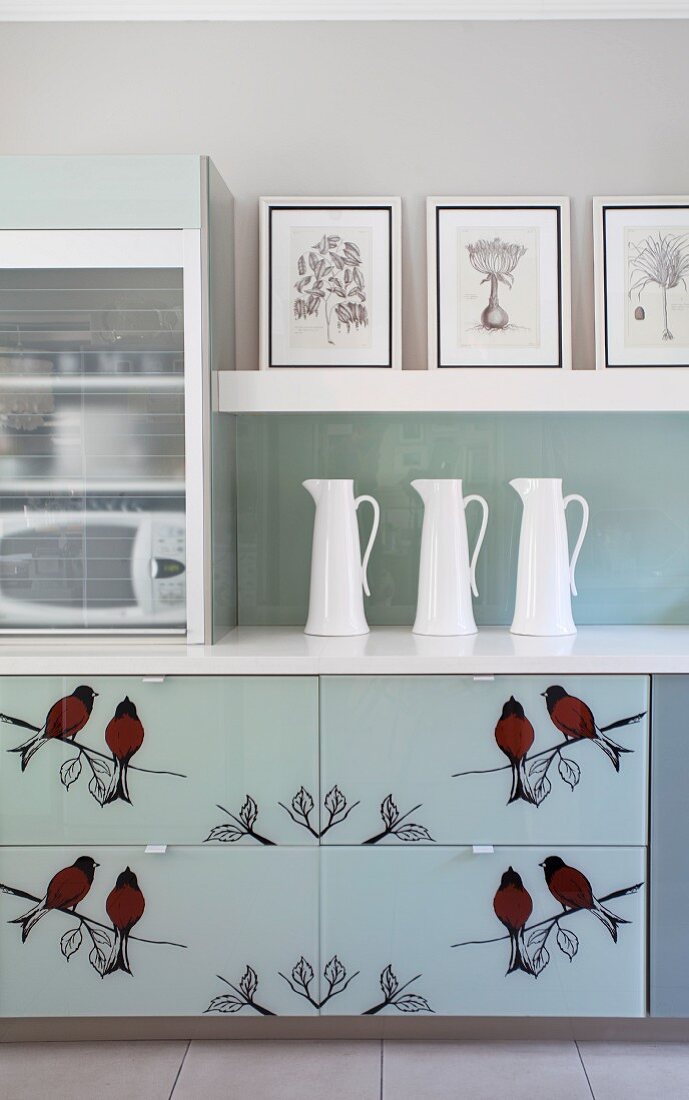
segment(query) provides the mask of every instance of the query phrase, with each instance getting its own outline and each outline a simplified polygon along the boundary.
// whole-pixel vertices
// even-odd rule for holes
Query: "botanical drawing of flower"
[[[663,319],[662,340],[667,341],[675,338],[669,328],[667,300],[668,291],[677,288],[680,284],[687,290],[686,280],[689,275],[689,234],[663,234],[658,232],[657,239],[652,233],[638,244],[633,242],[630,245],[631,255],[629,259],[630,273],[629,298],[635,291],[640,303],[642,291],[650,284],[656,284],[662,291]],[[635,312],[635,319],[642,320],[646,317],[643,307],[639,304]]]
[[[485,276],[480,283],[490,282],[489,301],[480,316],[480,327],[489,331],[502,331],[509,325],[509,316],[499,303],[498,297],[499,283],[511,289],[514,282],[514,272],[520,260],[527,250],[525,246],[514,243],[510,244],[496,237],[492,240],[482,239],[466,246],[471,266],[479,273]]]

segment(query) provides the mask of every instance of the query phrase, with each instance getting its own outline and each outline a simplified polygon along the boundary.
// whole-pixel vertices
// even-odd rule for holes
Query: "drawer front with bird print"
[[[649,680],[642,676],[522,677],[498,676],[489,680],[462,676],[354,677],[338,676],[321,679],[321,784],[323,793],[322,842],[326,844],[508,844],[644,845],[646,841]]]
[[[230,854],[221,847],[175,847],[163,854],[147,855],[141,847],[55,847],[49,848],[0,848],[0,1015],[4,1017],[194,1015],[210,1013],[250,1016],[316,1014],[321,994],[318,973],[318,853],[314,848],[237,850]],[[310,981],[311,1005],[292,991],[295,971]]]
[[[339,982],[322,1011],[336,1015],[350,1014],[496,1016],[642,1016],[645,1011],[645,850],[640,848],[498,847],[490,854],[474,854],[471,848],[363,849],[333,847],[321,852],[321,957],[338,973]]]
[[[315,677],[166,677],[161,683],[134,677],[63,678],[59,677],[0,677],[0,837],[3,844],[159,843],[271,846],[275,844],[318,845],[317,830],[295,824],[293,802],[311,817],[318,802],[318,689]]]

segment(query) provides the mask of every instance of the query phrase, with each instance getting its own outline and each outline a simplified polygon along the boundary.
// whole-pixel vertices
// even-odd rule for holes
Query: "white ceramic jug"
[[[420,479],[410,483],[424,501],[424,516],[422,533],[416,617],[413,632],[417,634],[440,636],[468,635],[476,633],[471,594],[477,596],[476,565],[487,527],[489,509],[485,499],[477,495],[463,497],[461,479]],[[473,501],[480,503],[483,511],[481,528],[470,562],[465,512],[467,505]]]
[[[551,636],[576,634],[571,607],[571,595],[577,593],[574,577],[575,568],[588,525],[589,509],[587,501],[578,494],[562,495],[562,478],[516,478],[509,483],[521,497],[524,507],[519,546],[516,600],[511,632],[519,635]],[[582,525],[570,561],[565,511],[571,501],[580,502],[583,512]]]
[[[369,630],[364,611],[363,592],[370,596],[367,575],[367,565],[379,525],[380,513],[378,502],[372,497],[364,495],[355,498],[352,479],[310,479],[302,483],[316,503],[312,548],[309,612],[305,630],[306,634],[324,636],[346,636],[367,634]],[[362,562],[356,511],[362,502],[371,503],[374,513],[372,529]]]

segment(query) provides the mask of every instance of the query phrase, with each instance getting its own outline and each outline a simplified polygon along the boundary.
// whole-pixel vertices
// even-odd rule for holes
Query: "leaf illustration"
[[[577,936],[569,930],[559,926],[557,934],[557,944],[560,949],[571,961],[577,953],[579,948],[579,942]]]
[[[311,269],[314,273],[316,273],[320,262],[318,254],[315,252],[310,252],[308,261]]]
[[[221,995],[213,999],[205,1011],[206,1013],[213,1012],[218,1012],[226,1014],[239,1012],[244,1006],[244,1002],[235,996],[229,995]]]
[[[89,757],[92,770],[101,778],[109,781],[112,775],[110,764],[99,757]]]
[[[545,946],[543,946],[536,951],[531,957],[531,962],[536,977],[547,966],[550,960],[550,956]]]
[[[342,812],[347,807],[347,800],[336,784],[325,796],[324,801],[324,805],[329,814],[334,817],[338,813]]]
[[[307,817],[314,807],[314,801],[310,793],[302,785],[299,790],[292,800],[291,804],[296,813],[300,814]]]
[[[302,956],[292,970],[292,977],[296,983],[306,987],[314,979],[314,972],[310,964]]]
[[[389,964],[382,972],[380,978],[380,984],[386,999],[390,1000],[397,991],[399,983],[397,978]]]
[[[211,830],[205,842],[211,841],[226,842],[234,843],[247,834],[234,824],[224,824],[211,829]]]
[[[529,779],[537,778],[548,770],[550,763],[550,756],[544,755],[537,758],[529,765],[528,774]]]
[[[107,788],[98,775],[93,775],[88,785],[88,789],[94,799],[102,806],[104,804],[107,792]]]
[[[544,926],[533,930],[528,937],[526,943],[527,949],[536,975],[543,970],[550,960],[550,957],[545,945],[550,930],[550,926]]]
[[[532,787],[532,791],[536,806],[540,805],[550,793],[552,784],[545,774]]]
[[[89,961],[93,968],[102,976],[104,976],[110,954],[112,950],[112,942],[109,935],[106,931],[94,926],[88,926],[88,931],[93,943],[93,947],[89,955]]]
[[[249,830],[251,830],[256,821],[258,814],[258,809],[257,804],[253,798],[247,794],[245,801],[240,810],[239,817]]]
[[[239,983],[239,987],[248,1000],[252,1000],[256,992],[258,984],[258,978],[256,973],[252,967],[248,965]]]
[[[299,279],[295,286],[296,290],[300,293],[304,291],[304,288],[308,286],[312,279],[312,275],[308,275]]]
[[[352,242],[345,242],[344,245],[345,250],[350,252],[358,259],[360,259],[360,250],[358,246]]]
[[[364,283],[363,277],[360,270],[358,268],[354,268],[352,273],[353,277],[353,280],[360,289],[363,289]]]
[[[80,924],[75,928],[69,930],[62,935],[60,942],[60,948],[63,955],[67,960],[78,951],[82,943],[83,938]]]
[[[301,276],[305,275],[306,271],[306,263],[305,259],[303,255],[301,255],[298,260],[297,266],[298,274]]]
[[[426,998],[417,994],[405,994],[392,1002],[395,1008],[404,1013],[415,1013],[424,1011],[429,1012],[433,1012]]]
[[[561,777],[570,787],[573,790],[579,782],[581,774],[578,764],[574,761],[561,756],[558,765],[558,770]]]
[[[338,270],[343,270],[345,266],[343,259],[340,256],[333,252],[330,252],[330,259],[334,265]]]
[[[407,823],[393,830],[393,834],[405,842],[415,842],[425,840],[425,841],[434,842],[428,830],[425,826],[413,823]]]
[[[324,969],[324,976],[328,982],[331,988],[337,984],[343,981],[346,976],[346,969],[340,961],[337,956],[333,956],[326,965]]]
[[[399,816],[399,810],[390,793],[383,801],[381,805],[381,816],[387,828],[390,829],[393,827]]]
[[[324,255],[327,253],[329,245],[328,244],[328,237],[324,234],[317,246],[319,252]]]
[[[80,755],[65,761],[60,768],[60,780],[67,790],[80,776],[82,767]]]
[[[346,267],[344,273],[344,278],[345,286],[349,284],[352,278],[352,268]]]
[[[337,247],[341,240],[340,236],[334,235],[328,236],[328,245],[331,250],[337,248]]]

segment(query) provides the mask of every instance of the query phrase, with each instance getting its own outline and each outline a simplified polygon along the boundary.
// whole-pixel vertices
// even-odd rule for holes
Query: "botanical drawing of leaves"
[[[571,961],[577,953],[579,948],[579,942],[577,936],[568,929],[559,926],[557,934],[557,944],[560,949]]]
[[[581,773],[578,764],[574,761],[561,756],[558,765],[558,770],[561,777],[570,787],[573,790],[579,782]]]
[[[60,780],[67,790],[79,777],[82,769],[81,759],[79,755],[66,761],[62,765],[60,769]]]
[[[392,828],[399,816],[399,810],[390,793],[383,801],[381,805],[381,816],[387,828]]]
[[[391,999],[397,991],[399,983],[397,978],[389,964],[382,972],[380,978],[380,984],[384,994],[387,999]]]
[[[112,942],[109,935],[106,931],[94,926],[87,926],[89,934],[93,943],[93,947],[89,955],[89,961],[94,969],[103,977],[112,949]]]
[[[344,966],[340,961],[337,956],[333,956],[327,963],[324,969],[324,976],[331,987],[343,981],[346,976],[346,970]]]
[[[61,938],[60,944],[60,948],[63,955],[67,960],[78,951],[82,943],[83,938],[80,924],[78,926],[65,932]]]
[[[232,843],[237,841],[247,834],[235,825],[229,824],[228,823],[212,828],[205,842],[211,841],[215,841],[227,843],[228,842]]]
[[[312,277],[311,275],[301,277],[295,285],[296,290],[300,293],[304,291],[305,287],[307,287],[311,281]]]
[[[297,268],[299,276],[304,276],[306,272],[306,262],[303,254],[298,258]]]
[[[302,785],[299,790],[292,800],[291,805],[295,812],[306,817],[314,809],[314,801],[310,793]]]
[[[90,762],[93,770],[100,778],[108,780],[113,776],[109,762],[99,757],[90,757]]]
[[[324,234],[317,246],[315,246],[321,254],[325,255],[328,250],[328,237]]]
[[[329,814],[333,816],[345,809],[347,805],[347,800],[336,784],[326,794],[324,800],[324,805]]]
[[[319,255],[315,252],[309,252],[309,265],[312,271],[316,273],[319,263]]]
[[[532,931],[528,937],[526,943],[527,949],[536,975],[542,971],[547,965],[550,960],[550,956],[545,946],[546,941],[550,930],[550,926],[543,926]]]
[[[340,242],[341,238],[337,235],[330,235],[328,238],[328,245],[331,250],[336,248]]]
[[[343,259],[336,253],[330,251],[329,257],[332,262],[338,270],[343,270],[345,266]]]
[[[101,805],[104,805],[107,790],[105,785],[101,780],[98,775],[93,775],[88,785],[88,789],[93,798]]]
[[[545,946],[543,946],[536,951],[531,957],[532,966],[536,977],[547,966],[550,960],[550,956]]]
[[[551,789],[551,781],[544,775],[532,786],[532,791],[536,806],[540,805],[550,793]]]
[[[528,778],[533,779],[538,777],[548,770],[550,762],[550,757],[547,755],[543,755],[533,760],[528,769]]]
[[[314,972],[312,967],[302,955],[292,971],[292,977],[296,983],[300,984],[305,987],[314,979]]]
[[[244,803],[241,808],[239,813],[239,817],[249,830],[251,830],[256,821],[258,814],[258,809],[257,804],[253,798],[247,794]]]
[[[213,999],[205,1011],[207,1013],[213,1012],[228,1013],[235,1013],[241,1010],[244,1006],[244,1002],[232,995],[222,995]]]
[[[239,983],[239,987],[248,1000],[251,1000],[256,992],[258,984],[258,978],[256,972],[251,966],[247,965],[244,973]]]
[[[363,289],[364,283],[363,276],[359,268],[354,268],[352,273],[354,281],[360,289]]]
[[[425,826],[409,822],[392,831],[394,835],[405,842],[411,842],[424,841],[434,842],[428,830]]]
[[[432,1013],[433,1011],[425,997],[415,994],[405,994],[392,1002],[395,1008],[404,1013],[415,1013],[423,1011]]]

